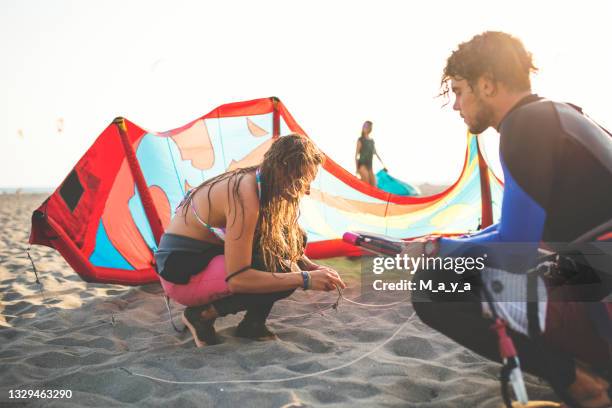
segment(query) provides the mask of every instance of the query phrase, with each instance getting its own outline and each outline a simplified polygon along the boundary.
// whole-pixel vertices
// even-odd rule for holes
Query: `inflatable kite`
[[[118,118],[104,130],[52,195],[33,213],[30,243],[49,246],[58,250],[76,272],[86,281],[136,285],[157,281],[153,254],[174,210],[188,190],[209,178],[231,169],[258,164],[274,139],[293,132],[306,135],[282,103],[275,97],[223,105],[178,129],[159,133],[147,131],[126,120]],[[307,254],[314,258],[360,254],[360,249],[342,242],[344,231],[360,230],[404,239],[430,234],[453,234],[474,231],[495,221],[499,216],[503,188],[480,154],[476,136],[468,135],[464,167],[457,181],[445,191],[429,197],[411,197],[391,194],[362,182],[328,157],[311,188],[311,194],[302,200],[300,222],[308,234]]]

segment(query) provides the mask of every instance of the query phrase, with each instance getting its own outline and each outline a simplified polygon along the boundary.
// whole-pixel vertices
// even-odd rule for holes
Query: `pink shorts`
[[[216,255],[210,262],[204,270],[192,276],[187,284],[176,284],[165,280],[160,276],[159,278],[162,286],[167,296],[180,304],[187,306],[196,306],[208,304],[214,301],[231,295],[232,294],[225,280],[226,276],[224,255]]]

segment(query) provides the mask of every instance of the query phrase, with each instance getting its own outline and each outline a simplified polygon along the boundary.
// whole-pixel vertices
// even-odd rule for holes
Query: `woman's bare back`
[[[196,218],[195,209],[198,217],[212,228],[225,228],[227,223],[226,215],[228,206],[234,204],[233,190],[236,177],[231,176],[211,186],[204,186],[193,194],[192,200],[185,200],[182,205],[177,208],[173,217],[165,232],[184,236],[216,244],[222,244],[222,240]],[[251,205],[253,197],[244,197],[253,194],[257,197],[257,181],[254,173],[248,173],[241,179],[239,193],[242,200],[246,218],[251,213],[256,214],[257,208]],[[210,193],[210,202],[208,197]]]

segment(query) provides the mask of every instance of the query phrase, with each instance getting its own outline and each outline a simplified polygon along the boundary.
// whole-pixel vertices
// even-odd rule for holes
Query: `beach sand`
[[[316,407],[320,406],[417,407],[498,407],[502,405],[497,377],[500,367],[463,348],[422,324],[407,301],[384,307],[365,307],[341,300],[338,310],[312,313],[333,303],[338,295],[297,290],[293,296],[275,304],[269,326],[279,337],[278,341],[256,342],[232,337],[241,315],[220,318],[216,325],[223,344],[197,350],[189,333],[176,333],[171,327],[158,283],[135,287],[84,283],[55,250],[38,246],[30,250],[45,290],[42,295],[26,253],[31,213],[44,199],[46,195],[2,194],[0,200],[0,406],[22,403],[33,406],[76,406],[111,407],[132,404],[140,406],[221,407]],[[321,262],[334,266],[350,284],[346,298],[369,304],[393,303],[399,299],[359,289],[360,260],[339,258]],[[38,399],[21,400],[9,399],[9,390],[71,390],[73,398],[48,400]],[[535,377],[526,376],[528,391],[532,399],[554,399],[552,391]],[[173,319],[180,328],[181,307],[173,305]],[[209,381],[235,381],[215,384],[201,384]],[[149,379],[136,374],[152,376],[163,380]],[[259,383],[247,380],[267,380]]]

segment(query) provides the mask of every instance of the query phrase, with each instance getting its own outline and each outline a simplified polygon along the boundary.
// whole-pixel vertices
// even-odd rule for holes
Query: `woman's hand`
[[[322,268],[322,266],[315,263],[311,260],[304,254],[298,261],[297,264],[300,270],[305,271],[311,271],[317,269]]]
[[[342,280],[337,272],[331,268],[323,266],[318,266],[318,268],[310,271],[309,272],[311,280],[311,289],[314,290],[325,291],[329,291],[333,290],[337,287],[341,289],[346,288],[346,284]]]

